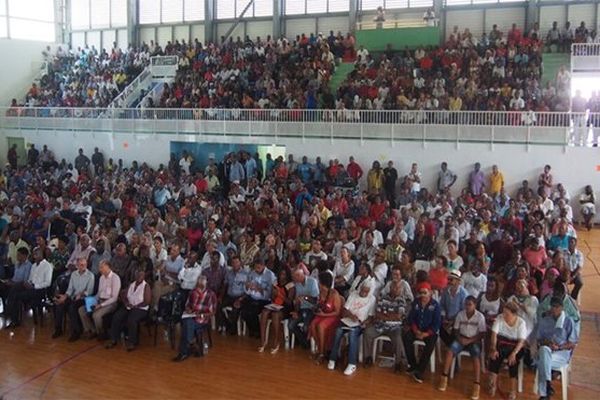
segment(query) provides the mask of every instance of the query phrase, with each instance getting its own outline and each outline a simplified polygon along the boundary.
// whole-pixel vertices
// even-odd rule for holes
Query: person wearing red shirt
[[[358,182],[364,174],[362,169],[358,163],[356,163],[353,156],[350,156],[349,161],[347,168],[348,175],[356,182]]]
[[[369,216],[372,220],[377,221],[379,221],[384,213],[386,208],[384,203],[383,205],[380,197],[376,196],[373,204],[371,204],[369,211]]]
[[[433,265],[429,272],[429,281],[433,289],[438,291],[440,293],[447,287],[448,283],[448,277],[447,260],[445,256],[439,256],[435,258],[435,265]]]
[[[521,30],[517,28],[517,26],[514,22],[512,25],[512,29],[509,31],[508,36],[508,43],[519,44],[522,38],[522,34]]]
[[[197,178],[195,182],[194,183],[197,189],[198,194],[199,193],[206,193],[208,190],[208,183],[201,172],[197,172]]]

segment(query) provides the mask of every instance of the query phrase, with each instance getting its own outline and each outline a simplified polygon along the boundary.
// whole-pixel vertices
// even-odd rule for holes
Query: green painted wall
[[[359,30],[355,32],[356,40],[358,45],[362,45],[370,51],[383,51],[390,42],[394,50],[400,50],[406,47],[413,48],[420,46],[438,46],[440,42],[440,27],[414,27],[412,28],[380,29],[366,30]]]

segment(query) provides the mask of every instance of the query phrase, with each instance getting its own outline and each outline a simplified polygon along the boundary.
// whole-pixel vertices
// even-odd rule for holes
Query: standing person
[[[391,207],[395,209],[395,191],[396,183],[398,178],[398,174],[397,170],[393,167],[393,161],[390,160],[387,167],[384,170],[384,188],[387,200],[389,201]]]
[[[452,172],[452,171],[448,169],[447,162],[441,162],[441,168],[438,175],[437,187],[439,192],[444,192],[449,191],[452,186],[453,186],[457,179],[457,175]]]
[[[36,149],[34,144],[32,143],[29,150],[28,151],[27,157],[28,159],[28,163],[30,167],[34,167],[37,163],[39,155],[39,151]]]
[[[117,302],[121,286],[121,281],[118,275],[112,271],[112,267],[110,262],[106,260],[101,262],[99,268],[101,276],[100,277],[98,291],[95,297],[96,305],[92,306],[91,320],[85,305],[81,306],[78,311],[83,326],[84,332],[88,339],[92,339],[98,336],[101,338],[104,334],[103,317],[108,314],[112,313],[117,307]]]
[[[552,369],[561,367],[567,365],[570,361],[573,351],[576,346],[579,339],[575,327],[574,321],[563,312],[563,301],[557,297],[553,297],[550,302],[551,308],[539,321],[537,331],[538,354],[537,359],[538,386],[537,390],[541,400],[548,400],[554,391],[551,384],[552,376]]]
[[[196,287],[191,291],[185,306],[182,321],[181,336],[178,355],[172,360],[175,362],[181,362],[188,358],[190,354],[190,346],[199,333],[201,335],[203,330],[210,329],[210,321],[216,310],[216,304],[217,300],[214,292],[207,288],[207,280],[206,276],[201,275],[198,279]],[[194,353],[198,356],[202,355],[203,348],[196,348]]]
[[[98,147],[95,147],[94,150],[91,161],[94,168],[94,172],[96,176],[97,175],[102,171],[104,170],[104,158],[103,154],[99,151]]]
[[[552,193],[553,183],[553,177],[551,173],[551,165],[545,165],[543,172],[538,179],[538,191],[541,190],[545,193],[547,197],[550,197]]]
[[[116,345],[124,328],[127,328],[126,350],[130,351],[134,350],[138,343],[139,332],[138,331],[139,323],[147,317],[150,303],[152,299],[150,285],[145,281],[146,271],[143,269],[137,269],[135,276],[135,281],[130,284],[126,294],[124,291],[121,295],[122,304],[112,317],[110,332],[110,342],[105,346],[108,350]]]
[[[11,148],[8,151],[7,155],[7,159],[9,164],[12,169],[17,169],[18,163],[18,161],[17,144],[13,144]]]
[[[374,161],[371,168],[368,173],[367,179],[367,183],[368,191],[369,195],[379,195],[383,187],[384,182],[383,181],[384,175],[380,165],[379,161]]]
[[[417,298],[413,303],[406,321],[408,329],[404,332],[403,337],[404,346],[409,366],[408,373],[419,383],[423,383],[423,376],[431,355],[435,348],[441,324],[441,310],[437,301],[432,298],[432,291],[429,282],[420,282],[416,288]],[[418,362],[415,355],[414,344],[416,340],[423,341],[425,345]]]
[[[75,163],[74,164],[76,170],[79,171],[88,172],[90,163],[90,159],[85,155],[84,156],[84,152],[82,148],[81,147],[78,151],[78,155],[75,159]]]
[[[481,166],[478,161],[474,166],[474,170],[470,172],[469,177],[469,187],[472,195],[477,196],[481,195],[484,191],[485,187],[485,178],[483,173],[481,170]]]
[[[78,269],[71,273],[67,290],[63,295],[57,295],[54,299],[55,303],[54,312],[55,329],[52,338],[56,338],[62,335],[64,312],[65,314],[65,308],[69,318],[70,333],[69,342],[73,342],[79,339],[82,331],[81,321],[78,312],[79,308],[83,306],[85,297],[92,295],[94,290],[95,278],[93,273],[87,269],[87,260],[84,258],[78,258],[76,264]]]
[[[468,296],[465,302],[465,309],[459,312],[454,322],[453,326],[455,339],[450,346],[447,351],[442,375],[438,389],[443,392],[447,389],[448,381],[448,376],[452,363],[462,350],[468,351],[473,361],[474,371],[474,382],[471,396],[471,400],[479,400],[481,364],[480,355],[483,350],[481,347],[481,341],[486,331],[486,323],[484,315],[476,309],[476,298],[472,296]]]
[[[500,172],[497,165],[492,165],[492,171],[489,177],[490,185],[489,191],[491,196],[495,197],[500,194],[501,191],[504,187],[505,181],[502,172]]]
[[[355,162],[354,156],[350,156],[349,159],[349,163],[346,169],[350,178],[352,178],[357,185],[359,181],[363,175],[363,171],[359,164]]]

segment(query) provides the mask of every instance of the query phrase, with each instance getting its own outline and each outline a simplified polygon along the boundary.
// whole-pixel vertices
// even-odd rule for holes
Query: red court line
[[[72,360],[80,356],[97,347],[98,347],[98,344],[95,344],[61,361],[57,364],[44,370],[23,382],[14,387],[9,389],[1,394],[0,395],[0,400],[6,395],[23,387],[40,377],[50,372],[59,368],[67,363]]]

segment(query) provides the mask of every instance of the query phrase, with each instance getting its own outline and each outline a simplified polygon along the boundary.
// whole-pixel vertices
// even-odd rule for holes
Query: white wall
[[[376,141],[342,140],[289,138],[229,137],[209,135],[108,133],[45,131],[19,131],[3,130],[3,136],[25,137],[27,143],[35,143],[40,149],[44,143],[50,146],[58,159],[64,158],[72,162],[80,146],[90,155],[96,146],[104,150],[106,158],[111,157],[115,160],[122,158],[127,166],[134,160],[143,161],[154,167],[168,162],[171,141],[239,143],[241,148],[244,144],[285,145],[287,154],[292,153],[298,159],[307,154],[311,162],[319,154],[325,162],[335,157],[346,164],[350,154],[367,170],[374,160],[384,163],[392,159],[401,176],[408,172],[412,163],[417,161],[423,174],[425,187],[433,188],[440,162],[447,161],[451,170],[458,174],[459,178],[454,188],[456,193],[466,185],[466,178],[474,163],[479,161],[487,174],[496,163],[504,174],[509,192],[514,192],[523,179],[528,179],[533,187],[537,186],[537,177],[546,163],[552,165],[555,183],[562,182],[568,189],[574,199],[580,194],[586,184],[592,184],[598,191],[597,148],[565,148],[558,146],[530,145],[529,149],[524,145],[502,144],[435,142],[424,143],[411,141]],[[5,140],[0,140],[0,156],[5,157],[7,144]],[[575,200],[572,205],[577,208]]]
[[[28,89],[39,72],[43,61],[42,51],[49,45],[54,52],[58,45],[44,42],[10,39],[0,39],[0,54],[4,55],[4,59],[0,63],[0,104],[4,106],[9,105],[12,98],[22,101]]]

